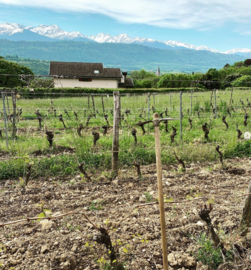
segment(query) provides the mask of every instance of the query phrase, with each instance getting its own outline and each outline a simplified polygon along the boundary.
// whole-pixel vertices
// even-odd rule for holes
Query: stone
[[[196,268],[196,270],[209,270],[209,267],[207,265],[203,265],[203,263],[202,262],[198,262]]]
[[[40,223],[42,227],[41,228],[42,231],[46,231],[51,229],[55,227],[55,226],[54,222],[50,220],[44,219],[45,220],[41,220]]]
[[[196,270],[196,262],[195,258],[186,253],[182,252],[173,252],[168,255],[168,261],[171,266],[175,268],[182,268],[182,267]]]
[[[218,270],[235,270],[236,269],[232,264],[228,263],[225,263],[221,264],[218,268]]]
[[[116,179],[111,182],[112,184],[117,186],[119,183],[119,181],[117,177]]]
[[[16,265],[21,263],[21,260],[19,260],[11,259],[10,261],[10,265]]]
[[[73,250],[73,252],[77,250],[77,245],[73,245],[72,249],[71,250],[72,252]]]
[[[67,253],[60,255],[60,261],[62,262],[61,265],[62,269],[69,270],[74,270],[76,269],[77,261],[75,256],[71,253],[67,254]]]
[[[10,184],[10,180],[7,180],[5,183],[4,187],[7,188]]]
[[[17,252],[16,251],[19,249],[17,247],[13,247],[11,250],[12,255],[13,254]]]
[[[47,245],[43,245],[41,248],[41,253],[47,253],[45,252],[49,251],[49,249]]]

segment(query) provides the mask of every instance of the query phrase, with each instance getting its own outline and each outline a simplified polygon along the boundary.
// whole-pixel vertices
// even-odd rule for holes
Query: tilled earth
[[[98,231],[93,225],[107,229],[115,248],[120,254],[117,260],[125,263],[126,269],[162,269],[161,234],[160,227],[159,208],[158,204],[136,206],[156,201],[158,190],[155,164],[141,167],[142,178],[137,177],[135,168],[124,168],[120,171],[118,179],[110,183],[99,171],[92,178],[95,182],[87,183],[78,175],[68,178],[31,179],[25,190],[21,188],[17,179],[2,181],[0,185],[0,224],[25,218],[38,217],[37,220],[32,220],[0,227],[0,269],[41,269],[46,270],[67,269],[109,269],[104,267],[105,261],[109,262],[108,253],[104,245],[98,243],[97,239]],[[199,248],[194,240],[207,231],[205,224],[199,217],[198,212],[210,201],[213,205],[213,211],[209,214],[226,248],[230,249],[234,242],[240,242],[247,247],[248,237],[244,241],[235,233],[238,227],[246,197],[241,195],[245,194],[251,178],[251,158],[227,160],[228,165],[233,168],[244,169],[243,171],[227,171],[221,170],[219,164],[191,164],[185,172],[177,172],[177,166],[163,166],[163,186],[166,203],[165,210],[169,260],[170,269],[209,269],[196,261],[194,255]],[[235,269],[251,269],[247,254],[245,260],[241,258],[235,262]],[[78,212],[60,218],[39,220],[39,216],[44,208],[47,215],[53,216],[71,212]],[[225,270],[232,269],[225,265]]]

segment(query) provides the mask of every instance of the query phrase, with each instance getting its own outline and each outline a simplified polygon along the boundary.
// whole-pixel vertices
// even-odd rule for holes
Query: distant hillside
[[[37,75],[48,75],[49,71],[49,66],[50,62],[48,61],[34,59],[26,58],[21,58],[16,55],[17,56],[12,56],[8,55],[4,57],[5,59],[6,60],[14,62],[25,66],[29,68]]]
[[[53,39],[45,36],[40,35],[36,33],[34,33],[28,30],[23,30],[23,32],[22,33],[18,32],[10,36],[6,35],[0,35],[1,39],[5,39],[13,41],[18,41],[22,40],[29,41],[53,41]]]
[[[0,53],[2,56],[11,55],[17,55],[21,58],[26,58],[50,61],[64,61],[87,62],[100,62],[109,67],[118,67],[124,70],[139,70],[143,69],[150,70],[155,70],[159,65],[162,72],[164,71],[197,72],[205,72],[210,68],[221,68],[227,63],[231,64],[245,59],[245,57],[241,55],[232,55],[215,53],[208,51],[200,51],[184,49],[174,50],[152,48],[145,46],[134,44],[117,44],[105,43],[81,42],[67,41],[45,42],[35,42],[13,41],[2,39],[0,39]]]

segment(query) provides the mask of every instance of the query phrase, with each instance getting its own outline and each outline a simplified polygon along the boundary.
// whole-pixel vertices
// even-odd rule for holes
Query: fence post
[[[217,118],[217,108],[216,95],[216,89],[214,89],[214,93],[215,103],[215,118]]]
[[[121,116],[121,97],[119,94],[119,123],[121,126],[121,119],[122,121]]]
[[[6,145],[8,149],[8,138],[7,123],[7,117],[5,103],[5,95],[2,91],[3,108],[4,114],[5,129],[6,141]]]
[[[150,118],[150,94],[148,91],[148,122]],[[149,134],[149,122],[148,124],[148,136]]]
[[[11,95],[12,95],[13,111],[13,122],[12,137],[15,138],[16,136],[16,97],[15,92],[12,92]]]
[[[8,95],[6,95],[7,107],[8,111],[7,112],[10,116],[10,111],[8,99]]]
[[[114,179],[117,175],[118,177],[118,165],[119,147],[119,118],[120,104],[119,91],[115,91],[113,92],[114,104],[114,109],[113,128],[113,144],[112,149],[113,153],[112,160],[112,165],[113,177]]]
[[[190,114],[193,115],[192,111],[193,101],[193,90],[191,90],[191,110]]]
[[[182,109],[182,92],[180,92],[180,139],[182,142],[182,120],[183,116]]]
[[[93,108],[95,119],[96,117],[96,112],[95,105],[94,96],[92,94],[92,98]]]
[[[102,104],[103,111],[103,115],[105,115],[105,109],[104,105],[103,96],[101,96]]]
[[[231,94],[230,102],[229,107],[231,105],[233,101],[232,97],[233,93],[233,87],[232,85]]]
[[[161,153],[160,137],[159,124],[159,115],[160,114],[156,113],[153,116],[153,121],[155,133],[155,141],[156,161],[157,172],[158,190],[159,203],[160,215],[161,229],[162,241],[163,261],[163,267],[164,270],[168,270],[167,248],[166,230],[165,219],[164,202],[163,195],[162,178],[162,174]]]
[[[171,93],[169,93],[170,105],[170,114],[172,109],[171,104]]]

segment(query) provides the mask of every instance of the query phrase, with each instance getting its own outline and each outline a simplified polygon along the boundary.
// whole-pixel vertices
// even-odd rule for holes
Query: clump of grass
[[[219,247],[217,248],[215,247],[210,239],[209,240],[203,232],[198,238],[195,238],[196,246],[197,244],[198,249],[193,255],[197,260],[202,262],[204,265],[208,265],[212,270],[217,270],[217,269],[220,264],[224,262],[222,257],[220,248]],[[231,251],[228,251],[226,255],[227,255],[225,259],[229,261],[232,256],[231,255]]]

